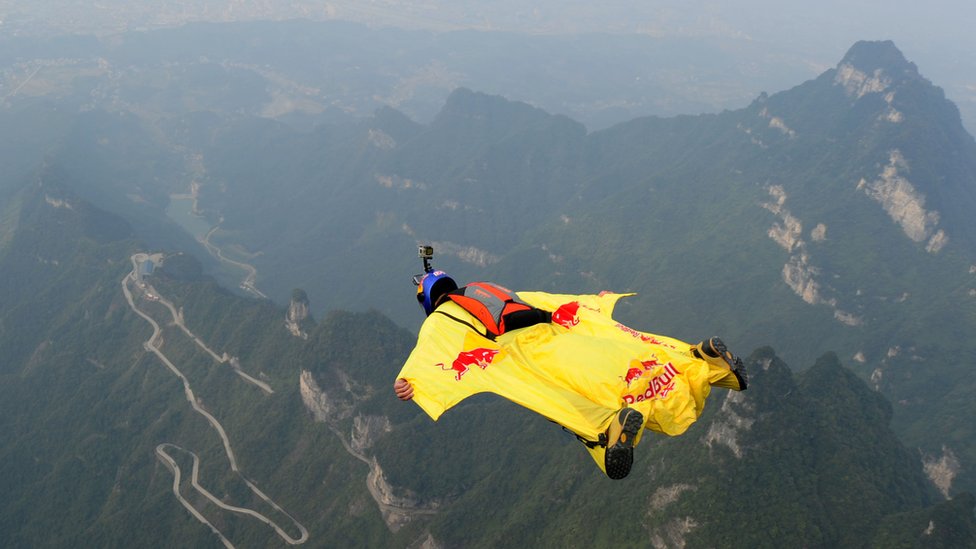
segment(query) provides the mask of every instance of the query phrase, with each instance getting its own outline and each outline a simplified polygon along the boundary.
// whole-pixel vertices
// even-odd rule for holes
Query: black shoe
[[[609,478],[616,480],[625,478],[632,468],[634,443],[637,435],[643,425],[644,419],[641,413],[634,409],[625,407],[619,411],[607,431],[607,447],[605,455],[605,469]]]
[[[739,386],[736,390],[744,390],[747,388],[748,378],[744,364],[741,359],[729,351],[723,341],[717,337],[713,337],[700,343],[692,348],[692,352],[696,357],[708,360],[708,358],[716,358],[720,359],[726,363],[734,375],[737,381]]]

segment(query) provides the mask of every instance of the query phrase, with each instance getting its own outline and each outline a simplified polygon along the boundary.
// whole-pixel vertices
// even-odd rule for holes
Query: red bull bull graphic
[[[643,370],[639,368],[629,368],[627,374],[622,378],[626,383],[629,389],[630,385],[644,375]]]
[[[575,301],[561,305],[552,315],[552,323],[560,325],[566,328],[571,328],[579,324],[579,318],[578,313],[580,306],[579,302]]]
[[[674,389],[674,381],[679,372],[672,363],[668,362],[663,368],[662,372],[652,377],[648,382],[646,389],[641,393],[623,395],[623,399],[627,404],[660,398],[666,398],[670,392]],[[639,379],[646,372],[636,368],[632,368],[628,370],[628,377],[630,374],[630,370],[637,370],[641,373],[634,380]],[[627,386],[630,387],[630,381]],[[651,366],[646,369],[650,370]]]
[[[470,351],[464,351],[459,354],[449,367],[442,363],[437,364],[443,371],[454,371],[456,375],[455,379],[460,382],[462,377],[471,367],[476,366],[483,370],[487,368],[493,361],[499,350],[483,348],[477,348]]]
[[[656,358],[652,358],[651,360],[645,361],[641,361],[633,360],[625,376],[620,376],[621,379],[627,383],[628,388],[637,380],[644,376],[645,373],[653,369],[653,367],[659,365],[659,364]]]

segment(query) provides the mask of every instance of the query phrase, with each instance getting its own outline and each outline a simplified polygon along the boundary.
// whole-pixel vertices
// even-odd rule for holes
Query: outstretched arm
[[[410,383],[405,378],[398,378],[394,384],[394,391],[397,397],[403,401],[407,401],[413,399],[414,390]]]

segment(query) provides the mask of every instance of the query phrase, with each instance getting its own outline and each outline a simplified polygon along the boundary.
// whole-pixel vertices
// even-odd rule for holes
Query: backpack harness
[[[499,336],[511,330],[551,321],[552,313],[531,306],[517,297],[514,292],[496,284],[485,282],[475,282],[447,294],[447,298],[456,303],[473,316],[484,326],[486,333],[482,335],[493,341]],[[435,311],[472,327],[469,323],[443,312]]]

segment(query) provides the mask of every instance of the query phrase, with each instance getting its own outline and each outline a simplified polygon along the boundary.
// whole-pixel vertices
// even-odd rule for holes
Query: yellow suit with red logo
[[[535,307],[553,312],[553,321],[510,331],[492,341],[473,329],[482,327],[474,317],[454,302],[445,302],[423,323],[416,346],[398,375],[410,382],[414,389],[414,400],[433,420],[466,397],[483,392],[492,392],[540,414],[587,440],[596,442],[621,407],[629,405],[643,414],[645,428],[672,436],[681,434],[699,417],[712,385],[740,389],[730,368],[694,357],[690,344],[670,338],[636,331],[613,320],[611,315],[617,301],[628,294],[582,295],[562,295],[539,292],[517,292],[518,298]],[[604,447],[596,446],[589,451],[600,468],[604,469]]]

